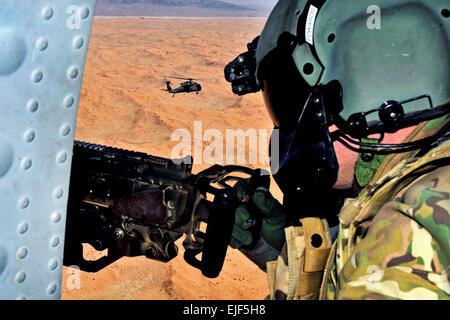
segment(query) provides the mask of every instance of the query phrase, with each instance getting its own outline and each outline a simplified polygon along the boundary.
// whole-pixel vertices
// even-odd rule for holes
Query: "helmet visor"
[[[265,103],[274,125],[286,133],[292,132],[296,127],[305,103],[312,88],[308,85],[299,72],[291,54],[287,52],[282,53],[275,50],[264,59],[260,66],[258,74],[258,80],[263,86],[263,95]]]

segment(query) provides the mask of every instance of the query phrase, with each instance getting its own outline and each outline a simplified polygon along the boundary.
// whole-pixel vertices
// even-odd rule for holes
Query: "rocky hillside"
[[[244,1],[241,5],[236,1],[231,2],[216,0],[97,0],[97,4],[96,15],[107,16],[168,16],[191,17],[208,17],[212,16],[223,17],[262,17],[268,15],[270,8],[260,5],[256,5]]]
[[[189,7],[210,8],[230,9],[245,10],[251,10],[251,8],[245,6],[229,3],[224,1],[212,0],[97,0],[98,3],[107,4],[134,4],[138,3],[145,4],[150,4],[168,6],[185,6]]]

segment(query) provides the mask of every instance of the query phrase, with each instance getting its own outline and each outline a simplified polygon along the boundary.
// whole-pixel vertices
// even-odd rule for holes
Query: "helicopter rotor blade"
[[[201,80],[205,81],[209,79],[192,78],[177,77],[175,76],[166,76],[164,77],[170,78],[183,80],[192,81],[203,81]]]

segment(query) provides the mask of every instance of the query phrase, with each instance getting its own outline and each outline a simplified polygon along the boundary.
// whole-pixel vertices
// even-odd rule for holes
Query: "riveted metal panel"
[[[59,299],[61,295],[61,283],[66,214],[73,142],[83,71],[95,6],[95,0],[0,0],[0,204],[0,299]]]

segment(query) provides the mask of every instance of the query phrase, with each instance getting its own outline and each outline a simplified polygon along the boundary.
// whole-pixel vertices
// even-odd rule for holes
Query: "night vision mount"
[[[248,51],[241,54],[226,66],[224,71],[225,73],[225,79],[232,84],[232,92],[240,96],[252,93],[258,92],[260,89],[257,83],[256,78],[256,51],[260,36],[257,36],[251,43],[247,44]]]

